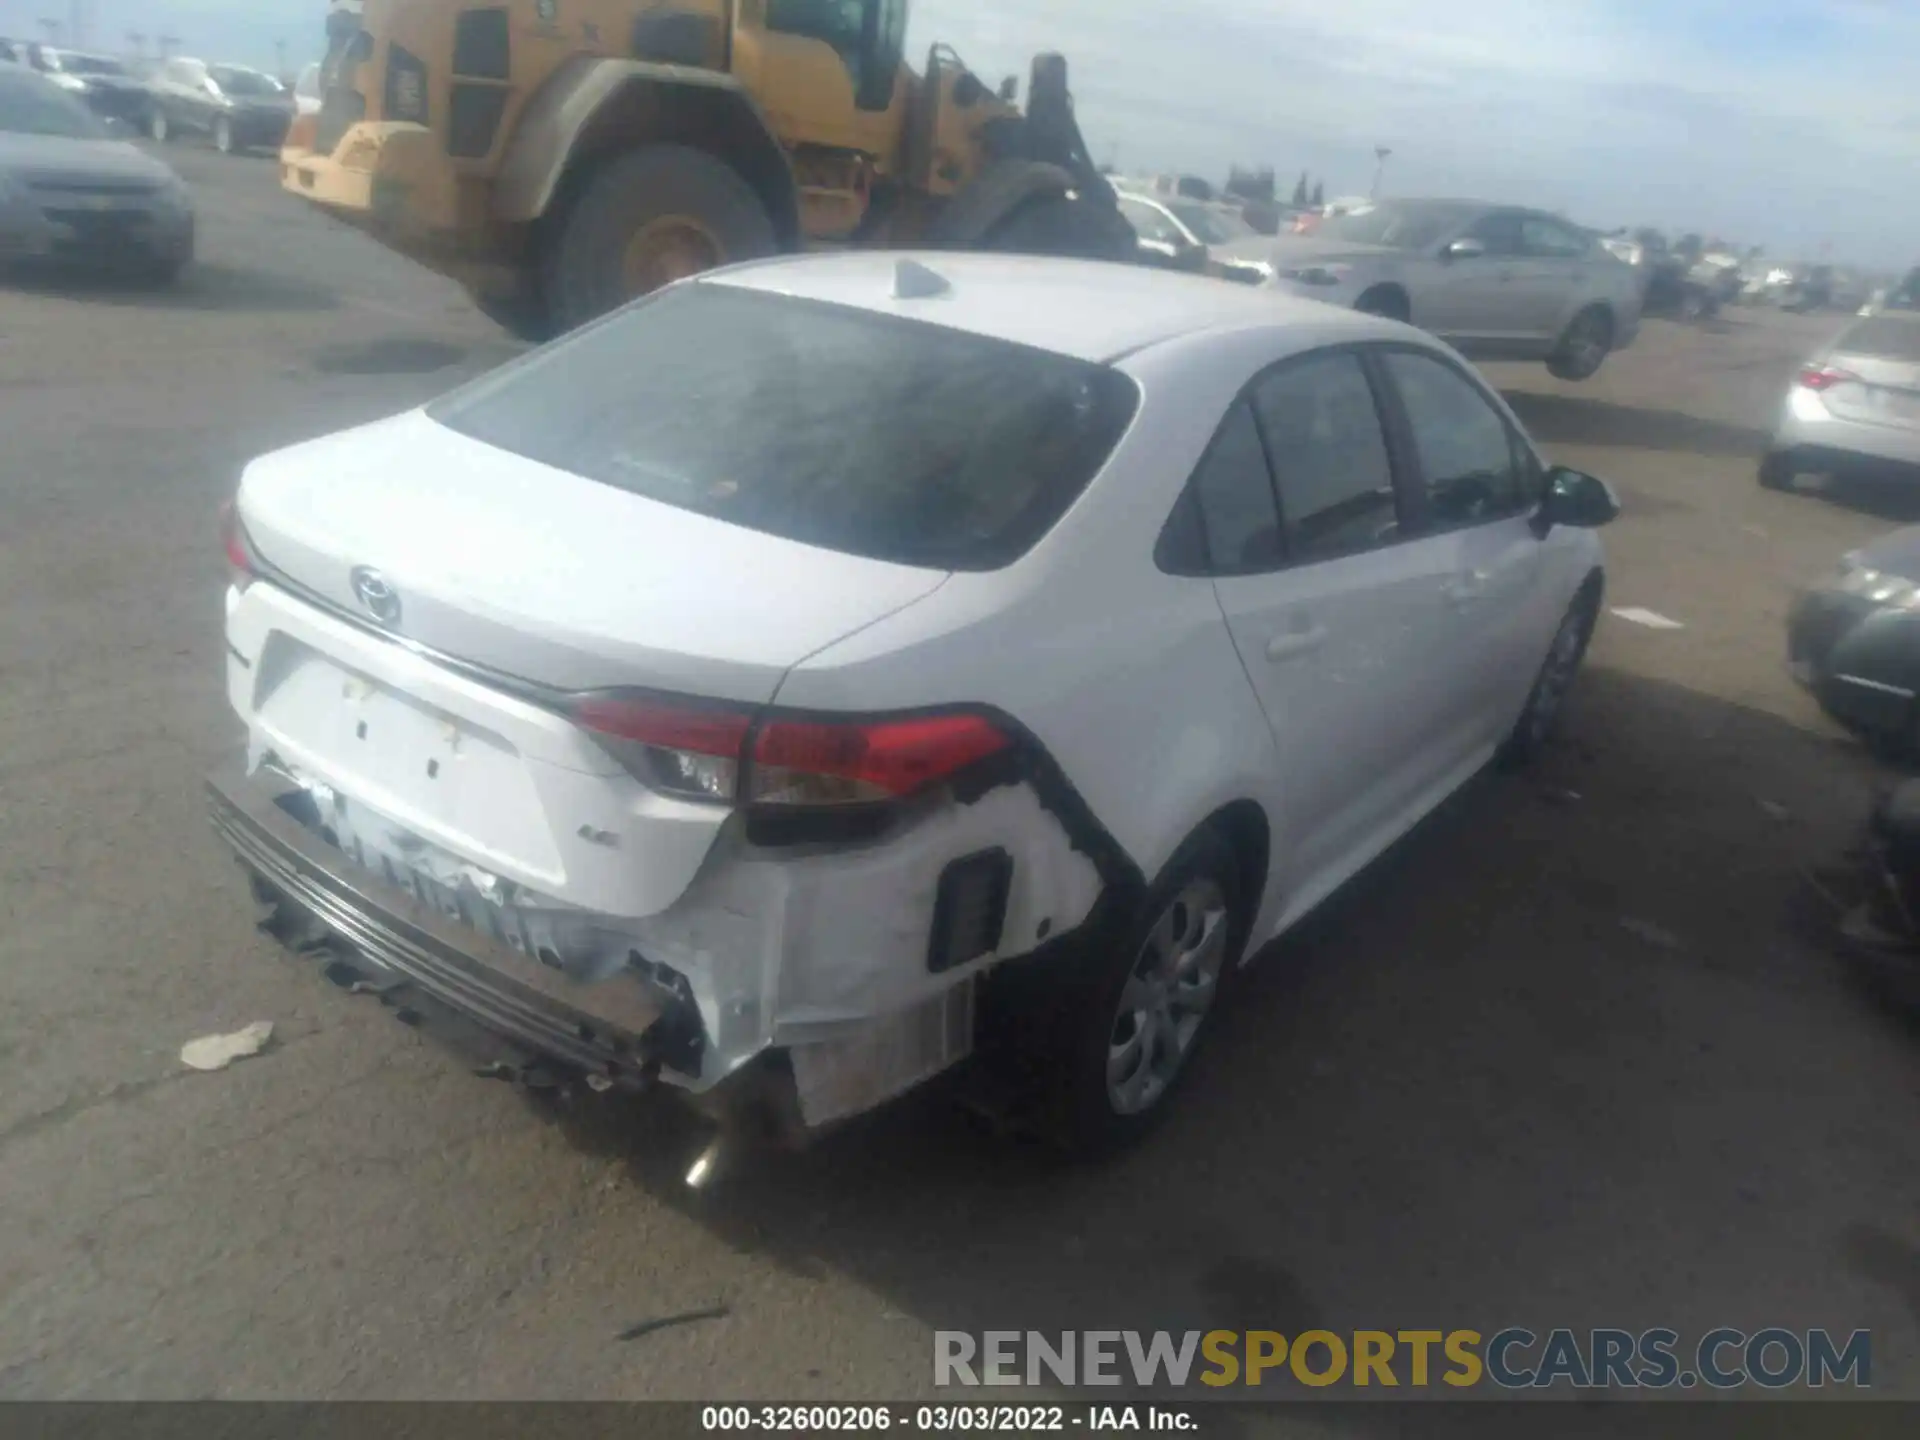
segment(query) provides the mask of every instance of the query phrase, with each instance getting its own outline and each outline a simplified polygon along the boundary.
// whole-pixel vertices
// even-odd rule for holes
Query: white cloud
[[[1132,0],[917,0],[915,41],[947,40],[988,74],[1023,69],[1031,52],[1052,47],[1070,56],[1084,128],[1103,159],[1117,148],[1123,166],[1221,173],[1234,160],[1325,172],[1332,191],[1365,187],[1377,143],[1393,148],[1388,187],[1404,192],[1467,193],[1554,205],[1597,223],[1644,222],[1722,230],[1791,251],[1833,241],[1840,252],[1894,265],[1920,258],[1920,201],[1899,178],[1920,153],[1907,67],[1920,49],[1920,9],[1868,0],[1445,0],[1227,0],[1179,6]]]

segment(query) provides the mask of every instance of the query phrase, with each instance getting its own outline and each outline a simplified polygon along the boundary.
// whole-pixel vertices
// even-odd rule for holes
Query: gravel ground
[[[178,152],[200,198],[204,260],[175,293],[24,285],[0,290],[0,1183],[0,1395],[19,1397],[909,1398],[928,1391],[933,1329],[1673,1326],[1871,1328],[1877,1392],[1920,1397],[1920,1078],[1912,1031],[1865,999],[1797,917],[1796,872],[1848,843],[1879,776],[1783,675],[1782,618],[1792,587],[1892,521],[1830,498],[1759,491],[1752,465],[1790,365],[1835,320],[1739,312],[1708,330],[1657,323],[1587,386],[1558,385],[1533,366],[1494,369],[1552,455],[1616,480],[1628,512],[1609,532],[1613,605],[1648,607],[1685,622],[1677,632],[1604,624],[1560,746],[1533,775],[1483,779],[1261,965],[1223,1022],[1178,1122],[1119,1164],[1073,1171],[913,1100],[799,1157],[760,1158],[719,1188],[690,1195],[677,1182],[698,1132],[670,1108],[589,1096],[558,1107],[473,1078],[451,1051],[337,990],[255,932],[244,883],[207,833],[199,776],[238,735],[220,692],[218,505],[248,455],[412,404],[513,350],[453,289],[279,195],[270,162]],[[262,1018],[277,1027],[268,1052],[215,1075],[183,1070],[182,1042]],[[725,1317],[619,1340],[644,1319],[716,1305]]]

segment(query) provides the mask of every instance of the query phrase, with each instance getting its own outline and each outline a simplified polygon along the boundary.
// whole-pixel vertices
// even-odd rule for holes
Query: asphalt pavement
[[[473,1077],[461,1057],[257,934],[245,884],[207,831],[200,776],[239,736],[223,699],[218,507],[249,455],[412,405],[515,351],[453,288],[279,195],[271,160],[174,152],[201,205],[201,262],[174,292],[30,282],[0,286],[0,1238],[0,1397],[912,1398],[930,1391],[933,1330],[1674,1327],[1871,1329],[1876,1393],[1920,1397],[1920,1069],[1914,1029],[1861,992],[1805,920],[1798,873],[1844,850],[1884,772],[1823,720],[1783,673],[1783,615],[1793,587],[1895,520],[1845,497],[1761,492],[1753,465],[1792,363],[1840,319],[1739,311],[1708,327],[1649,323],[1640,344],[1583,386],[1514,365],[1492,370],[1553,457],[1616,481],[1627,511],[1608,533],[1613,606],[1650,608],[1685,627],[1658,631],[1606,618],[1559,745],[1532,774],[1481,780],[1251,973],[1171,1125],[1118,1163],[1075,1169],[916,1098],[797,1156],[759,1157],[705,1192],[679,1184],[700,1129],[670,1106],[584,1094],[561,1103]],[[261,1019],[276,1027],[266,1052],[209,1075],[180,1065],[183,1042]],[[643,1322],[698,1311],[725,1313],[621,1339]]]

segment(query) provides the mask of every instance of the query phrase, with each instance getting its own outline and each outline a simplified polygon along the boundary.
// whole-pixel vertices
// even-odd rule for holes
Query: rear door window
[[[1481,218],[1465,232],[1465,237],[1479,240],[1485,246],[1488,256],[1513,257],[1522,253],[1520,216],[1514,212],[1495,212]]]
[[[1283,557],[1281,524],[1272,481],[1259,432],[1249,405],[1242,400],[1233,406],[1191,481],[1192,495],[1200,519],[1209,571],[1219,575],[1248,574],[1271,568]]]
[[[1254,405],[1272,460],[1291,559],[1308,562],[1364,550],[1392,542],[1399,535],[1400,515],[1390,456],[1372,388],[1357,353],[1342,350],[1283,365],[1260,379],[1253,388]]]
[[[441,424],[493,446],[634,494],[797,541],[877,559],[948,569],[987,570],[1010,564],[1053,525],[1105,464],[1134,416],[1139,394],[1131,379],[1104,365],[930,324],[704,281],[669,289],[436,402],[427,413]]]

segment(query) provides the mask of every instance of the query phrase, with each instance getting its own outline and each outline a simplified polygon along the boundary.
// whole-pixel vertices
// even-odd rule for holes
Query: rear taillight
[[[1841,384],[1858,381],[1859,377],[1852,373],[1832,366],[1808,365],[1799,371],[1795,381],[1799,386],[1817,392],[1823,392]]]
[[[757,718],[747,711],[660,698],[605,694],[582,697],[572,708],[573,717],[641,779],[669,793],[715,801],[789,807],[859,805],[900,799],[945,781],[978,762],[1011,748],[1011,737],[987,717],[963,713],[880,720]]]
[[[238,513],[237,504],[231,500],[222,504],[220,515],[220,527],[224,552],[229,571],[229,583],[235,588],[244,590],[258,575],[258,565]]]
[[[641,779],[673,794],[729,802],[736,798],[742,757],[752,721],[746,712],[640,697],[600,695],[584,697],[572,708],[575,721],[601,738],[606,747]]]
[[[899,799],[944,780],[975,763],[1010,747],[1010,738],[987,718],[969,713],[872,722],[772,720],[756,729],[746,798],[756,803],[811,805],[859,803]]]

